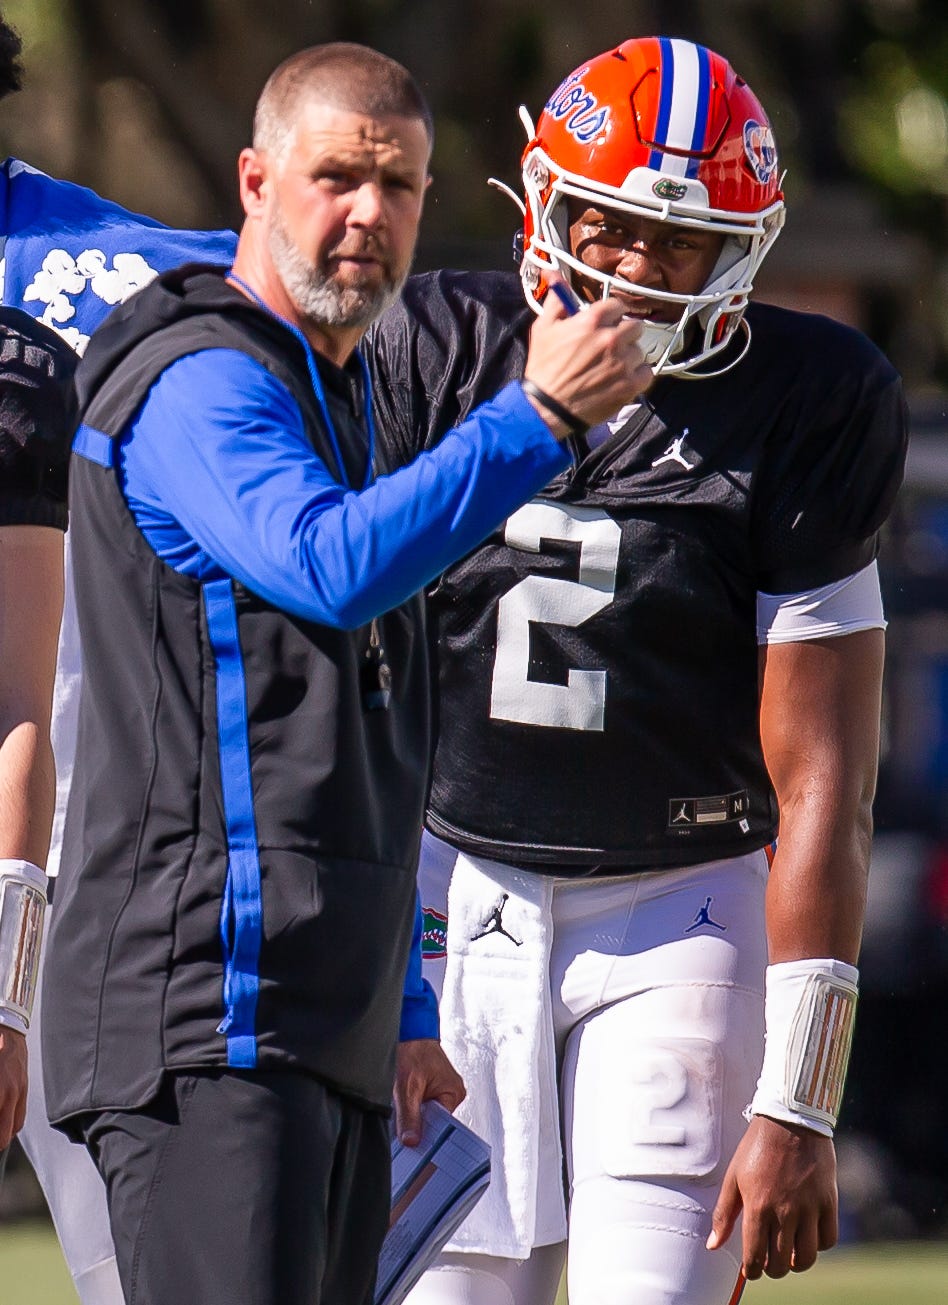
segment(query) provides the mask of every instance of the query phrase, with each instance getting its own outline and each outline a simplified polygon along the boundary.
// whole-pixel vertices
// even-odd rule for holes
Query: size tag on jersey
[[[686,832],[694,827],[739,822],[742,828],[746,825],[749,811],[749,792],[745,789],[728,794],[688,798],[671,798],[668,804],[668,830],[673,833]]]

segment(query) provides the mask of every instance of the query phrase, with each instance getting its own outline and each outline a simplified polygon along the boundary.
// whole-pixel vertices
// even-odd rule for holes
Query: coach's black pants
[[[387,1122],[381,1115],[363,1110],[300,1073],[223,1073],[170,1074],[156,1100],[138,1111],[105,1111],[83,1118],[83,1137],[107,1184],[111,1224],[126,1305],[371,1305],[377,1256],[387,1226],[390,1197],[390,1148]]]

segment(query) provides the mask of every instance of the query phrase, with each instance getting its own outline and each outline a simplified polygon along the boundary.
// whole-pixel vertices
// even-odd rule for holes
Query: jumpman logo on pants
[[[697,911],[693,921],[684,931],[686,933],[690,932],[704,925],[726,932],[726,926],[719,923],[710,917],[710,909],[713,898],[709,895],[705,901],[704,905]]]
[[[472,942],[493,933],[499,933],[506,937],[518,947],[522,944],[522,940],[518,940],[503,926],[501,917],[504,906],[510,896],[504,892],[500,901],[491,913],[484,925],[482,932],[472,936]]]

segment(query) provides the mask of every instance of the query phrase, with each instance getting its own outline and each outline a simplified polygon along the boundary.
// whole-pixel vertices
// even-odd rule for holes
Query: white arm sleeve
[[[863,569],[848,577],[819,588],[792,594],[757,593],[757,644],[783,643],[832,637],[872,628],[886,629],[877,564],[874,560]]]

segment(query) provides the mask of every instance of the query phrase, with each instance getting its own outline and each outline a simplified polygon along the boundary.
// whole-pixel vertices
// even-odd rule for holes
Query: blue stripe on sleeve
[[[221,916],[221,932],[224,954],[224,994],[225,1015],[217,1031],[226,1034],[228,1065],[238,1068],[254,1068],[257,1062],[255,1027],[259,982],[259,960],[262,932],[261,879],[251,780],[245,681],[232,582],[227,579],[208,582],[203,589],[209,636],[215,659],[219,754],[222,794],[228,845],[228,867]]]

